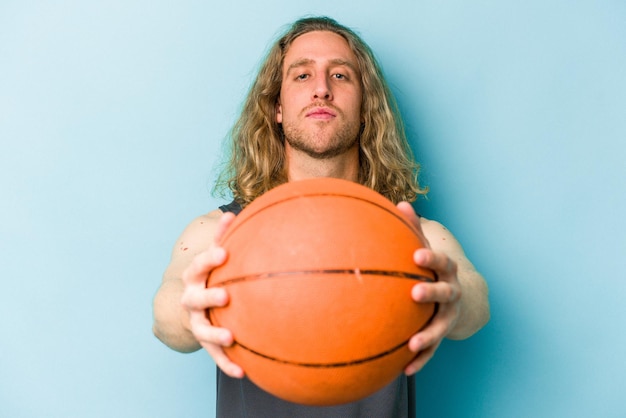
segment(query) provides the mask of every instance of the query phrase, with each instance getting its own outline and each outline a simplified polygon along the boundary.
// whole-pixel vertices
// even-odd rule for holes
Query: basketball
[[[212,325],[232,330],[235,342],[224,350],[228,357],[243,368],[248,378],[262,389],[282,399],[299,404],[323,406],[353,402],[376,392],[398,377],[415,356],[408,348],[408,340],[428,323],[437,310],[435,304],[418,304],[411,299],[411,288],[419,282],[436,280],[433,272],[416,266],[413,260],[413,251],[424,246],[414,227],[390,201],[367,187],[344,180],[323,178],[290,182],[277,187],[253,201],[238,215],[224,235],[220,244],[228,251],[228,260],[209,275],[207,287],[223,286],[231,297],[228,306],[208,310],[207,314]]]

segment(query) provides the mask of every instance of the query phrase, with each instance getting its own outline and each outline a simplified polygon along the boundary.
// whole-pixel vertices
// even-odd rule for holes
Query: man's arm
[[[444,253],[456,266],[456,274],[460,287],[458,319],[446,335],[446,338],[457,340],[467,339],[483,327],[488,321],[490,317],[490,311],[488,297],[488,287],[483,277],[475,268],[465,254],[461,246],[454,236],[440,223],[422,218],[421,225],[424,234],[428,240],[432,251],[436,253]],[[423,255],[428,258],[429,254]]]
[[[172,251],[171,260],[164,273],[161,285],[155,297],[153,306],[154,318],[153,331],[156,337],[169,347],[179,352],[192,352],[202,348],[191,332],[189,321],[189,313],[181,304],[184,288],[182,277],[185,270],[191,263],[195,256],[207,250],[211,247],[221,212],[215,211],[199,217],[188,225],[176,242]]]
[[[225,306],[230,299],[223,288],[206,288],[206,281],[211,271],[225,261],[227,257],[226,251],[216,244],[235,217],[232,213],[223,214],[216,210],[193,221],[185,230],[177,242],[172,253],[172,259],[164,274],[162,284],[154,300],[154,322],[153,329],[155,336],[172,349],[182,352],[191,352],[203,348],[210,354],[218,367],[231,377],[243,377],[244,373],[239,366],[230,361],[224,352],[223,347],[233,344],[233,334],[227,329],[212,326],[206,315],[206,310],[213,307]]]
[[[412,297],[418,303],[434,302],[438,304],[437,314],[428,325],[409,340],[409,349],[416,353],[416,358],[405,368],[405,373],[412,374],[420,370],[432,357],[444,338],[457,339],[468,338],[485,325],[489,319],[488,289],[485,281],[465,255],[461,246],[451,233],[439,223],[422,218],[418,218],[410,204],[402,202],[397,206],[416,227],[426,243],[428,247],[417,250],[414,255],[414,260],[417,265],[433,270],[438,276],[438,282],[416,284],[412,290]]]

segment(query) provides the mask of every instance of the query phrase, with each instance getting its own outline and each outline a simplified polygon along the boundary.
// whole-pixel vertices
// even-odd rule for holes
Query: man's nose
[[[330,86],[330,83],[327,77],[320,77],[316,82],[313,90],[312,99],[333,100],[332,90]]]

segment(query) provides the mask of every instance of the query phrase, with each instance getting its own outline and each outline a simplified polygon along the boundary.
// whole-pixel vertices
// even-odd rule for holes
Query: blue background
[[[0,6],[0,271],[0,417],[211,417],[214,412],[214,366],[206,353],[183,355],[169,350],[151,335],[151,302],[177,236],[191,219],[224,202],[209,195],[222,153],[221,142],[232,123],[266,47],[284,25],[307,13],[327,14],[356,29],[375,50],[396,93],[430,193],[418,210],[450,227],[491,286],[492,322],[471,340],[446,343],[418,377],[419,417],[626,417],[625,305],[626,223],[624,219],[626,167],[626,3],[622,1],[492,1],[316,2],[314,7],[279,1],[247,2],[235,0],[214,5],[200,1],[0,1]]]

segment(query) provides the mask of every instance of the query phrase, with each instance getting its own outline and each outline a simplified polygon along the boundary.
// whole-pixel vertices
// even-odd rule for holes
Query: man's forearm
[[[187,353],[197,351],[201,347],[190,331],[188,315],[181,305],[180,302],[183,290],[183,282],[179,279],[174,279],[163,282],[154,299],[154,318],[153,331],[155,336],[166,345],[176,351]]]
[[[471,336],[479,330],[489,321],[490,315],[490,311],[488,299],[488,288],[482,276],[477,271],[467,271],[463,273],[459,272],[459,280],[462,290],[460,311],[458,320],[454,327],[446,337],[454,340],[460,340],[465,339]]]

